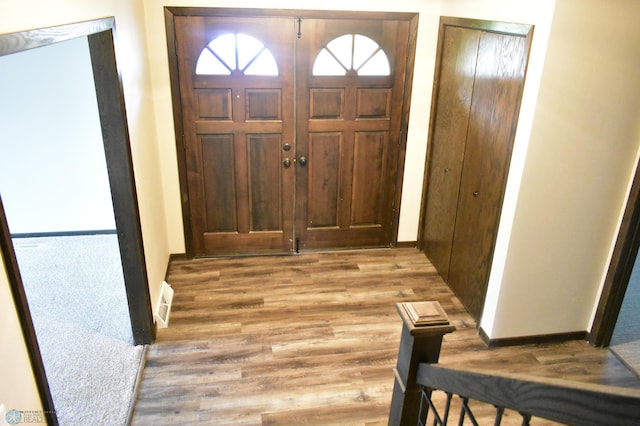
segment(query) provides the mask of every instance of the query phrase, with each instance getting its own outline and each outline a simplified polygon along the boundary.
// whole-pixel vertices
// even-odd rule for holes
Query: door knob
[[[291,145],[289,143],[285,143],[283,146],[283,150],[286,151],[290,151],[291,149]]]
[[[480,194],[476,191],[474,191],[472,195],[475,197],[476,197]]]
[[[289,168],[291,165],[291,160],[289,158],[285,158],[283,162],[283,166],[286,168]]]
[[[301,157],[300,157],[298,161],[300,165],[304,167],[305,166],[307,165],[307,158],[303,156]]]

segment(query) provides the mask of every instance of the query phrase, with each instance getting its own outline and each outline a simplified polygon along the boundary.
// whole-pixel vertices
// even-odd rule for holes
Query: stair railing
[[[640,390],[631,389],[520,374],[500,373],[490,374],[481,370],[449,368],[437,365],[443,336],[456,329],[448,321],[444,312],[437,302],[418,302],[396,305],[403,322],[402,333],[389,420],[389,425],[446,425],[454,416],[459,424],[479,424],[473,410],[480,410],[483,418],[487,417],[487,410],[493,410],[494,424],[500,425],[506,412],[520,414],[522,425],[528,425],[533,417],[573,425],[640,425]]]

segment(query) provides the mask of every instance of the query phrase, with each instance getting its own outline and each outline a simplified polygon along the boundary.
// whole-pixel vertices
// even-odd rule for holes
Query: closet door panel
[[[485,32],[480,39],[473,95],[459,196],[449,276],[449,285],[474,317],[479,318],[482,312],[494,250],[507,175],[509,167],[525,72],[527,46],[525,37]]]
[[[426,210],[423,220],[422,246],[427,256],[446,281],[448,277],[460,184],[473,90],[480,31],[450,26],[445,26],[441,35],[442,42],[440,53],[439,79],[433,124],[432,145],[430,149],[430,163],[427,182],[427,197]]]

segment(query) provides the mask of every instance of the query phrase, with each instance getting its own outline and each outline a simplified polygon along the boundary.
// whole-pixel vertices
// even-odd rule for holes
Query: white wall
[[[0,172],[0,190],[11,233],[33,233],[98,230],[114,230],[115,224],[87,39],[84,37],[49,46],[0,57]]]
[[[636,24],[640,13],[640,2],[633,0],[557,0],[556,8],[535,116],[501,284],[494,321],[486,331],[493,338],[589,330],[605,273],[636,164],[640,137],[640,27]]]

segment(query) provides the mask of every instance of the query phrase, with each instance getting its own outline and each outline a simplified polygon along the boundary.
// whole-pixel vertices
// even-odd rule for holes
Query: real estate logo
[[[22,423],[46,423],[45,413],[41,411],[22,411],[14,409],[7,411],[5,419],[8,424],[13,426]]]
[[[20,411],[16,410],[9,410],[6,414],[5,419],[9,425],[15,425],[21,422],[22,422],[22,416]]]

